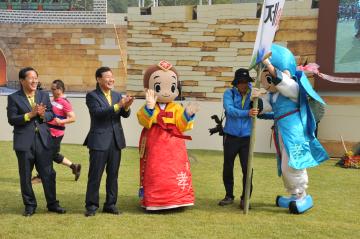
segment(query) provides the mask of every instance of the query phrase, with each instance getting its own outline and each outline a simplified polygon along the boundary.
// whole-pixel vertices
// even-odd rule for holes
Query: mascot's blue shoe
[[[289,208],[289,205],[291,201],[295,201],[297,199],[296,196],[285,197],[283,196],[277,196],[276,201],[276,206],[283,208]]]
[[[301,199],[295,200],[296,201],[291,201],[289,205],[289,212],[292,214],[301,214],[305,212],[313,207],[313,200],[311,196],[309,195],[307,195],[307,196]]]

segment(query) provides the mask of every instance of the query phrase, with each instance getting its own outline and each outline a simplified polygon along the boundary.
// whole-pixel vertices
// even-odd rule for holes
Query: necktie
[[[110,106],[112,105],[111,94],[111,92],[107,93],[109,94],[105,94],[105,96]]]
[[[28,96],[28,99],[31,107],[33,108],[35,105],[35,103],[34,96]]]

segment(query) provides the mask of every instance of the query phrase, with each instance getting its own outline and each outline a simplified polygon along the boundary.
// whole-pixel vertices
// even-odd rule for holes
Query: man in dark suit
[[[17,155],[20,179],[21,190],[23,201],[25,207],[24,216],[32,216],[35,212],[37,205],[36,199],[32,188],[31,179],[31,174],[34,164],[43,182],[43,187],[47,203],[47,207],[49,211],[59,213],[66,213],[65,209],[59,206],[59,202],[56,199],[56,173],[53,168],[52,157],[52,140],[46,122],[52,119],[54,116],[48,93],[36,89],[39,82],[37,73],[32,67],[27,67],[20,70],[19,75],[21,86],[20,90],[8,96],[7,115],[9,124],[14,126],[14,131],[13,147]]]
[[[89,110],[91,121],[90,130],[84,143],[89,148],[90,160],[86,198],[86,209],[85,216],[94,216],[99,206],[99,189],[102,175],[106,166],[107,179],[106,180],[106,198],[103,209],[103,212],[114,214],[120,213],[116,206],[118,191],[118,174],[121,158],[121,149],[125,148],[125,140],[121,123],[121,117],[127,118],[130,114],[130,106],[134,99],[129,96],[123,96],[119,93],[112,90],[114,86],[114,78],[110,67],[100,67],[95,74],[97,84],[95,90],[86,95],[86,103]]]

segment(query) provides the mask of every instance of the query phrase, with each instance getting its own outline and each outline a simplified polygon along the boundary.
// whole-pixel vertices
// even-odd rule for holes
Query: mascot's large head
[[[179,82],[179,77],[177,72],[175,68],[169,62],[165,61],[161,61],[156,65],[151,65],[145,72],[143,79],[144,89],[153,89],[157,97],[157,102],[164,103],[168,103],[173,101],[179,94],[179,88],[178,90]]]
[[[295,75],[296,71],[296,61],[294,56],[289,49],[286,48],[282,46],[276,44],[272,44],[271,50],[272,54],[269,60],[274,67],[282,72],[288,74],[290,78],[291,77]],[[277,92],[277,89],[273,83],[272,84],[271,76],[267,69],[265,69],[262,74],[261,77],[261,84],[267,91],[272,92]]]
[[[296,61],[294,56],[290,50],[282,46],[276,44],[272,44],[271,50],[272,54],[270,58],[269,59],[272,65],[279,70],[283,72],[286,70],[290,71],[291,76],[294,76],[296,72],[296,65],[297,67]]]

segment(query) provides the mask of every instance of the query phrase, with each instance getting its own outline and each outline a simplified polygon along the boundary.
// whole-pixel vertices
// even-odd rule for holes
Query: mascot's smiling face
[[[271,49],[272,54],[270,58],[269,59],[271,63],[275,68],[288,75],[290,78],[295,75],[296,71],[296,61],[294,56],[290,50],[282,46],[276,44],[272,44]],[[275,86],[272,82],[270,73],[266,70],[265,69],[262,73],[261,78],[261,85],[268,91],[273,93],[278,91]]]
[[[171,102],[177,97],[179,93],[178,88],[178,78],[175,72],[174,72],[170,70],[157,70],[150,75],[149,82],[149,89],[153,89],[157,97],[157,101],[161,103],[167,103]]]

